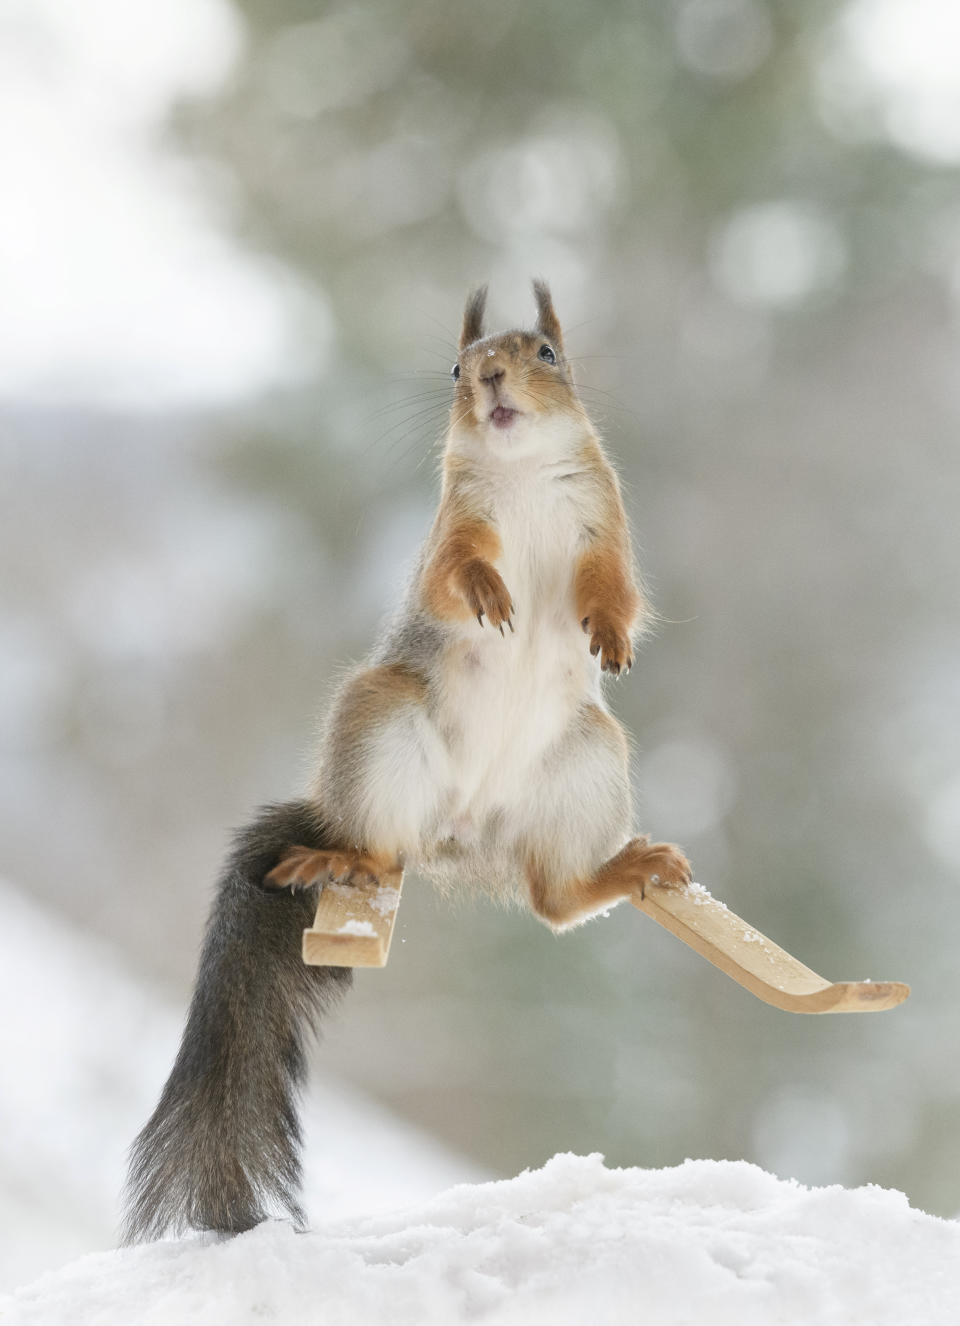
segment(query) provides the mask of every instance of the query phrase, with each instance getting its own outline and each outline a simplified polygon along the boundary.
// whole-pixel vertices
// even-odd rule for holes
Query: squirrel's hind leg
[[[563,740],[549,753],[536,777],[531,780],[531,794],[518,809],[516,842],[527,884],[530,906],[539,917],[556,929],[574,925],[653,884],[681,884],[690,880],[690,867],[682,851],[671,844],[649,842],[646,837],[631,838],[631,806],[627,742],[619,723],[596,704],[585,705]]]
[[[682,850],[670,843],[651,843],[646,835],[629,840],[623,848],[588,876],[562,879],[549,876],[535,857],[526,863],[532,909],[555,929],[567,928],[586,920],[600,911],[634,895],[641,899],[649,886],[682,886],[691,880],[691,868]]]
[[[319,851],[293,848],[273,872],[270,882],[276,887],[303,887],[328,881],[364,882],[401,869],[405,861],[415,861],[445,812],[444,796],[451,783],[448,752],[429,713],[426,680],[402,664],[387,664],[360,670],[348,680],[333,705],[324,739],[313,797],[333,831],[335,850]]]

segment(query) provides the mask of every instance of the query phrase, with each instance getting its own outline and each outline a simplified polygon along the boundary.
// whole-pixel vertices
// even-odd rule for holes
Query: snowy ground
[[[275,1222],[223,1243],[202,1237],[86,1257],[0,1303],[4,1326],[70,1322],[75,1326],[145,1326],[323,1322],[325,1326],[446,1326],[479,1322],[508,1326],[654,1323],[658,1326],[932,1326],[955,1326],[960,1310],[960,1224],[912,1211],[902,1194],[884,1189],[802,1188],[742,1162],[689,1161],[677,1168],[658,1171],[605,1169],[600,1157],[563,1156],[509,1181],[455,1187],[423,1204],[398,1212],[337,1221],[305,1236]]]
[[[0,1301],[2,1326],[46,1324],[243,1326],[255,1322],[448,1326],[474,1321],[506,1326],[573,1323],[726,1326],[954,1326],[960,1318],[960,1224],[913,1211],[901,1193],[881,1189],[803,1188],[743,1162],[692,1161],[670,1170],[607,1170],[599,1157],[558,1156],[540,1171],[489,1184],[472,1166],[337,1083],[328,1082],[312,1092],[305,1111],[308,1127],[306,1203],[314,1232],[298,1236],[286,1224],[272,1223],[232,1241],[198,1237],[122,1251],[112,1249],[125,1148],[152,1106],[174,1052],[183,1010],[168,1011],[124,972],[110,951],[66,928],[13,890],[0,886],[0,1002],[3,1008],[3,1087],[0,1104],[0,1289],[26,1286]]]

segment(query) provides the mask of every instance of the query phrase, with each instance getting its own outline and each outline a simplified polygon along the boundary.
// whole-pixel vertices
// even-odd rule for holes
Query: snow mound
[[[343,1221],[302,1236],[283,1223],[269,1223],[230,1241],[203,1236],[86,1257],[0,1302],[4,1326],[70,1322],[74,1326],[162,1326],[323,1323],[327,1326],[452,1326],[465,1322],[513,1326],[654,1323],[658,1326],[833,1326],[956,1323],[960,1291],[960,1225],[913,1210],[901,1193],[875,1187],[810,1189],[774,1177],[747,1162],[690,1161],[669,1170],[607,1169],[600,1156],[559,1155],[540,1170],[506,1181],[455,1187],[418,1207]]]

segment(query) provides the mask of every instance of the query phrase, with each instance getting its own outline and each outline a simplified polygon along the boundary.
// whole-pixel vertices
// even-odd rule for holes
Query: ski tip
[[[911,988],[907,983],[886,981],[880,982],[863,981],[859,982],[841,982],[830,987],[830,994],[836,997],[828,1011],[842,1012],[846,1011],[867,1012],[885,1011],[901,1005],[911,995]]]

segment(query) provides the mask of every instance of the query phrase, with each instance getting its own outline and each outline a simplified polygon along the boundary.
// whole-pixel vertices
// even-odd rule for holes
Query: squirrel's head
[[[581,431],[587,420],[576,392],[564,350],[562,333],[547,284],[538,280],[533,283],[538,313],[535,331],[512,330],[485,336],[483,322],[487,291],[485,285],[470,294],[465,307],[457,361],[452,370],[454,393],[451,430],[459,434],[472,434],[502,452],[528,451],[535,438],[544,434],[544,425],[561,424],[563,432]]]

